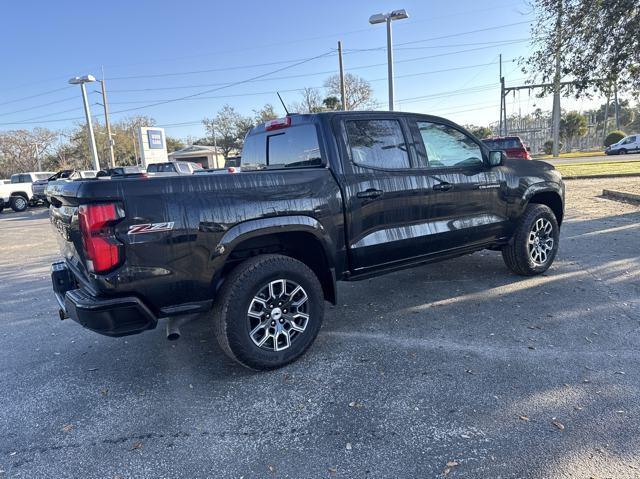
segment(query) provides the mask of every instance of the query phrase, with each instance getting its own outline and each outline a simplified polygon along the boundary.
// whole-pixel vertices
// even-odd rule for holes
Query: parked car
[[[49,201],[45,193],[47,184],[52,181],[84,179],[91,178],[95,178],[97,172],[93,170],[76,170],[70,169],[68,170],[62,170],[52,175],[46,179],[35,181],[32,185],[33,196],[34,200],[42,201],[45,206],[49,207]]]
[[[505,152],[508,159],[521,159],[532,160],[531,156],[526,146],[520,138],[516,136],[509,136],[505,137],[493,137],[480,140],[491,150],[501,150]]]
[[[26,173],[21,173],[12,175],[8,184],[0,184],[0,197],[4,206],[10,206],[14,211],[19,212],[26,210],[29,205],[35,205],[39,200],[33,196],[32,184],[36,181],[50,177],[54,173],[48,172],[30,172]]]
[[[155,163],[147,165],[146,173],[171,173],[188,175],[203,169],[199,164],[193,162],[181,161],[170,161],[172,162]]]
[[[634,134],[626,137],[616,143],[611,145],[605,149],[605,154],[610,155],[623,155],[632,152],[640,152],[640,134]]]
[[[147,177],[145,170],[144,170],[138,166],[119,166],[117,167],[104,169],[97,172],[96,174],[96,178],[109,179],[112,177]]]
[[[52,199],[51,220],[59,232],[63,261],[52,264],[52,282],[62,318],[70,317],[88,329],[109,336],[125,336],[155,328],[160,318],[167,318],[167,338],[176,339],[183,323],[206,312],[213,314],[215,334],[224,352],[242,365],[256,370],[278,368],[296,359],[310,347],[321,327],[325,300],[337,304],[336,281],[360,280],[411,266],[447,259],[485,249],[501,250],[506,266],[519,275],[537,275],[547,270],[555,259],[564,210],[564,186],[560,174],[549,163],[508,160],[502,151],[491,150],[463,128],[443,118],[400,112],[330,112],[307,115],[292,115],[254,127],[245,138],[241,173],[150,177],[145,180],[113,177],[104,181],[61,182],[47,186]]]

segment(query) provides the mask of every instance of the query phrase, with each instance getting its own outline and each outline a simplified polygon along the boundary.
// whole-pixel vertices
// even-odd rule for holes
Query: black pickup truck
[[[253,128],[244,141],[241,173],[151,177],[137,175],[50,184],[51,220],[59,236],[64,261],[52,264],[52,280],[62,319],[70,317],[92,331],[111,336],[129,335],[155,328],[160,319],[166,319],[169,339],[178,338],[180,325],[190,318],[212,317],[215,334],[224,352],[243,365],[255,369],[274,369],[295,360],[312,344],[321,327],[325,300],[336,303],[336,280],[357,280],[415,265],[451,258],[484,249],[501,250],[507,266],[520,276],[546,272],[556,255],[564,209],[564,186],[559,173],[550,165],[539,161],[507,160],[501,151],[490,151],[463,128],[442,118],[399,112],[333,112],[309,115],[292,115]]]

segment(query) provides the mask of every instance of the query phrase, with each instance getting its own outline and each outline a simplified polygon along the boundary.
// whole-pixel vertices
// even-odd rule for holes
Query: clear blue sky
[[[282,113],[275,91],[279,90],[288,103],[299,99],[294,89],[322,85],[329,72],[338,71],[336,54],[295,66],[296,61],[334,51],[338,40],[344,41],[346,70],[370,80],[377,100],[386,106],[386,50],[361,51],[386,45],[384,25],[368,25],[369,14],[405,7],[411,18],[394,23],[397,108],[446,116],[461,123],[487,124],[498,119],[498,54],[502,52],[507,83],[520,83],[524,78],[513,59],[528,53],[531,13],[523,0],[490,0],[483,2],[467,0],[393,1],[289,1],[197,2],[193,0],[140,2],[118,0],[107,2],[10,2],[3,7],[4,20],[0,38],[4,66],[0,81],[0,130],[33,127],[68,128],[75,120],[51,121],[83,116],[79,89],[66,84],[69,77],[90,72],[99,78],[104,65],[114,120],[137,114],[152,116],[160,126],[194,122],[212,115],[226,102],[246,114],[270,101]],[[167,126],[167,133],[175,137],[200,136],[204,130],[197,124]],[[527,111],[535,106],[549,107],[547,103],[524,95],[512,106]],[[222,84],[246,80],[284,67],[288,68],[251,82],[223,88]],[[192,99],[151,106],[146,105],[217,89]],[[94,115],[100,114],[101,106],[91,105]],[[101,100],[97,94],[90,94],[92,104]],[[118,111],[141,107],[145,108],[118,113]]]

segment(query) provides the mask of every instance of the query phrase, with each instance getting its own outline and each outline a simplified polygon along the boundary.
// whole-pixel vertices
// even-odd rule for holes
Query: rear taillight
[[[91,205],[81,205],[78,210],[79,223],[85,249],[88,269],[96,273],[105,273],[122,263],[123,257],[122,243],[116,239],[114,225],[125,216],[122,210],[116,203],[104,203]]]

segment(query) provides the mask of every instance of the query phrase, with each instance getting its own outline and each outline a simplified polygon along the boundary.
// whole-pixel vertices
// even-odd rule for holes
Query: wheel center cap
[[[272,319],[276,321],[280,320],[280,319],[282,316],[282,310],[278,307],[277,307],[272,310],[271,315]]]

